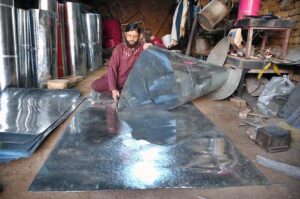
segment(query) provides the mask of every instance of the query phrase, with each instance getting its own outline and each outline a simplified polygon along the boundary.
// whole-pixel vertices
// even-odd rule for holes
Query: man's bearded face
[[[133,30],[134,31],[129,31],[125,33],[125,39],[126,43],[129,48],[134,48],[138,45],[139,37],[139,33],[137,31]]]

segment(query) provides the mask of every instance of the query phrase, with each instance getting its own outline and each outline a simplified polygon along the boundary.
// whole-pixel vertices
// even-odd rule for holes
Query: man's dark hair
[[[138,32],[140,34],[141,33],[141,29],[138,25],[138,23],[129,23],[131,24],[127,24],[125,28],[125,32],[134,31],[134,30]]]

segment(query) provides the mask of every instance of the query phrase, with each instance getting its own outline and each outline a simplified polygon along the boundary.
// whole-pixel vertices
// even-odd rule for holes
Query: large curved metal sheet
[[[15,10],[14,6],[14,2],[10,0],[0,0],[0,92],[8,86],[18,86],[18,59],[17,46],[16,27]]]
[[[66,49],[67,59],[68,71],[69,75],[78,76],[85,76],[87,71],[87,53],[86,49],[85,36],[83,30],[84,25],[83,21],[83,17],[81,12],[81,8],[79,3],[66,2],[64,5],[65,17]]]
[[[166,109],[171,109],[205,95],[221,87],[227,79],[228,73],[226,69],[194,58],[175,53],[156,47],[151,47],[151,48],[143,52],[133,67],[123,89],[118,105],[120,110],[135,106],[139,106],[153,103]]]
[[[235,68],[224,67],[227,69],[228,73],[228,77],[225,83],[218,89],[210,93],[206,96],[205,97],[212,100],[222,100],[232,95],[234,92],[238,87],[242,76],[243,70],[244,69],[237,68],[233,69]]]
[[[102,34],[101,25],[102,27],[101,21],[101,17],[99,14],[87,13],[85,15],[84,13],[85,19],[86,40],[87,42],[87,57],[88,61],[87,63],[89,70],[93,71],[93,70],[97,69],[103,64],[102,51],[102,40],[101,36]]]

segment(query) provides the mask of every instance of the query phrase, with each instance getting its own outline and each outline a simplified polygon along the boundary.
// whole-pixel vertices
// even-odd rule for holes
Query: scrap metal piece
[[[151,48],[143,52],[133,67],[127,79],[121,94],[119,102],[119,110],[123,110],[127,108],[149,104],[155,104],[165,109],[172,109],[209,93],[221,87],[227,79],[228,73],[226,69],[194,58],[175,53],[170,52],[166,50],[155,47],[151,47]]]

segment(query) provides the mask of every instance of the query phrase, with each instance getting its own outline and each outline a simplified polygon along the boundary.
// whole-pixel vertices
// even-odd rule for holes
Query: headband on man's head
[[[139,23],[129,23],[131,24],[127,24],[125,28],[125,32],[134,31],[134,30],[138,32],[140,34],[141,33],[141,29],[138,24]]]

